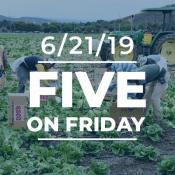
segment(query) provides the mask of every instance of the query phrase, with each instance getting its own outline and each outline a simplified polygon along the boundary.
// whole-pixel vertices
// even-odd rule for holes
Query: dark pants
[[[25,88],[26,84],[29,79],[29,74],[30,72],[29,71],[23,63],[18,67],[16,74],[17,72],[18,87],[18,93],[24,93],[25,92]]]

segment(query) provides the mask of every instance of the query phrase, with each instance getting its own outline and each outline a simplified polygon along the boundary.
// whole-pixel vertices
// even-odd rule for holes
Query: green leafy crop
[[[107,175],[108,171],[108,168],[106,164],[102,162],[92,161],[89,168],[88,175]]]
[[[157,161],[160,155],[159,151],[153,147],[151,146],[149,146],[147,147],[141,144],[140,144],[136,146],[135,145],[134,151],[134,155],[136,158],[137,159],[146,160]]]
[[[158,124],[155,124],[147,126],[143,129],[145,137],[147,137],[153,141],[160,141],[161,137],[163,134],[163,130]]]
[[[175,157],[165,157],[161,162],[159,166],[159,171],[160,171],[162,175],[174,175],[175,173]]]
[[[133,151],[134,147],[132,143],[125,141],[119,141],[121,142],[117,142],[112,144],[112,152],[117,155],[121,156],[126,155],[130,155]]]

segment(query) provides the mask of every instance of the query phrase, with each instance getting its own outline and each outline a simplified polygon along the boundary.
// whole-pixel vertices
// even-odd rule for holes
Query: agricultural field
[[[85,42],[84,35],[82,34],[78,34],[82,39],[82,45],[80,46],[80,50],[82,50],[83,54],[79,56],[73,55],[70,56],[69,52],[71,47],[75,46],[75,41],[71,42],[67,39],[65,46],[61,55],[58,59],[56,55],[60,46],[62,38],[63,38],[63,34],[34,34],[30,33],[28,34],[0,34],[0,41],[1,45],[4,45],[7,49],[8,55],[10,59],[10,62],[20,57],[27,55],[37,55],[49,57],[45,55],[44,55],[41,48],[41,43],[44,37],[49,36],[54,36],[55,38],[54,42],[51,41],[51,43],[55,44],[56,50],[55,54],[51,56],[57,58],[57,60],[91,60],[95,57],[88,55],[87,42],[86,40]],[[89,35],[95,38],[93,39],[101,37],[100,36],[92,34]],[[69,34],[69,37],[73,35],[73,36],[77,36],[77,34]]]
[[[137,136],[138,141],[51,141],[38,141],[37,138],[42,137],[91,137],[87,131],[82,133],[75,130],[70,133],[65,132],[64,125],[66,116],[76,117],[85,116],[93,118],[97,116],[100,117],[109,117],[109,112],[110,102],[104,102],[101,109],[89,109],[82,91],[77,83],[73,90],[75,107],[70,109],[63,110],[60,104],[56,103],[51,100],[45,105],[38,109],[28,109],[29,116],[39,116],[41,119],[47,116],[51,117],[59,117],[62,124],[59,128],[59,133],[41,131],[36,133],[32,133],[26,129],[14,130],[8,126],[7,101],[8,93],[15,93],[17,89],[17,83],[9,66],[7,74],[7,80],[5,88],[0,91],[0,175],[174,175],[175,173],[175,92],[175,80],[171,80],[168,91],[162,102],[161,107],[163,117],[161,122],[157,123],[152,113],[151,108],[140,134],[132,133]],[[43,55],[41,49],[41,44],[44,34],[0,34],[0,45],[4,45],[6,49],[10,64],[17,58],[27,55]],[[87,60],[95,59],[87,55],[86,43],[81,46],[84,53],[79,59],[75,56],[70,56],[67,52],[71,46],[70,44],[67,45],[60,60],[76,60],[80,59]],[[98,137],[103,138],[108,137],[113,138],[125,136],[125,132],[120,133],[114,132],[107,133],[101,132],[92,132],[93,137]],[[61,91],[58,91],[56,95],[61,96]],[[56,37],[60,38],[63,37],[58,34]],[[80,34],[81,38],[84,35]],[[94,35],[95,38],[99,36]]]

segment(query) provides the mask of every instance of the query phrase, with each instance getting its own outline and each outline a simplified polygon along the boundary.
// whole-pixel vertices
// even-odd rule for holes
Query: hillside
[[[143,26],[150,24],[154,25],[153,24],[161,25],[163,21],[163,14],[159,12],[141,12],[141,13],[134,15],[134,23],[135,27],[139,26],[140,25],[145,25]],[[129,16],[124,18],[121,20],[128,21],[131,19],[131,16]],[[173,13],[172,16],[173,14],[172,20],[173,18],[173,25],[175,25],[175,12],[173,12]],[[170,4],[172,5],[164,6],[167,7],[175,7],[175,4]]]
[[[42,18],[28,17],[15,18],[3,16],[4,15],[0,15],[0,21],[6,20],[9,21],[13,21],[13,22],[17,21],[21,21],[29,23],[39,24],[46,23],[54,22],[54,20],[51,20]]]

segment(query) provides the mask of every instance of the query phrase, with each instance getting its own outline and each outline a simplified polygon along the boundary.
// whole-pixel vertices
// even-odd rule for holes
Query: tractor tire
[[[159,38],[155,43],[152,49],[151,54],[159,54],[166,58],[168,62],[168,65],[171,66],[175,66],[175,34],[167,34],[169,35],[165,35]]]

